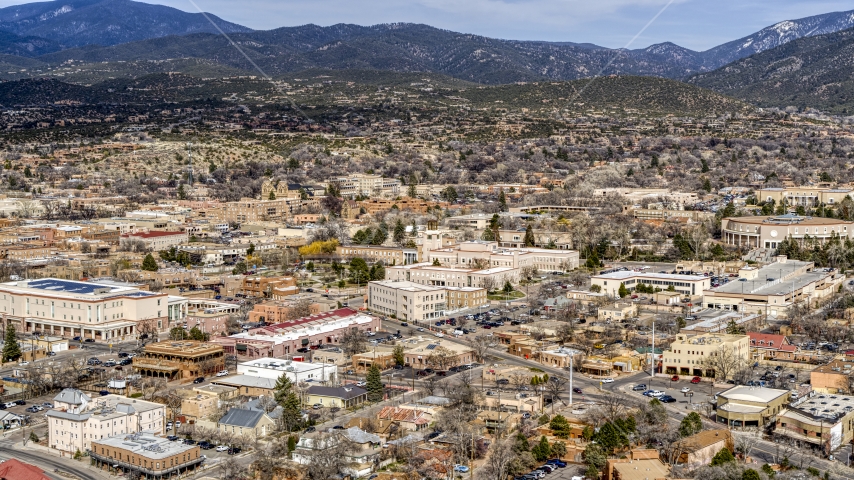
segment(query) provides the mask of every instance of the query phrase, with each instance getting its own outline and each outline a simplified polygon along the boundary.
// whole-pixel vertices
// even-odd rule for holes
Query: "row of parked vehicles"
[[[185,439],[180,442],[186,445],[198,445],[202,449],[207,450],[215,448],[217,452],[226,452],[230,455],[238,454],[243,450],[239,447],[235,446],[219,445],[206,441],[197,442],[196,440],[190,439]],[[166,437],[169,441],[179,441],[179,437],[176,435],[171,435]]]
[[[653,398],[656,398],[660,401],[664,403],[671,403],[676,402],[676,399],[673,397],[660,390],[648,389],[646,384],[639,384],[632,387],[633,391],[643,391],[642,395]]]
[[[548,474],[553,472],[559,468],[565,468],[568,464],[558,459],[551,459],[541,466],[529,473],[524,475],[515,477],[514,480],[538,480],[544,478]]]

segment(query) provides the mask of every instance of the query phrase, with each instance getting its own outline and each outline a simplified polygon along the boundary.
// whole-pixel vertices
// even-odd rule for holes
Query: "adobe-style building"
[[[5,323],[13,323],[19,332],[41,332],[48,335],[70,337],[78,336],[100,340],[137,338],[140,321],[150,322],[157,331],[166,331],[172,322],[182,321],[186,314],[186,301],[181,302],[181,297],[171,297],[167,294],[146,291],[136,287],[110,282],[102,283],[43,278],[0,283],[0,312]]]
[[[718,422],[731,427],[762,427],[772,421],[774,417],[782,412],[789,402],[792,392],[785,390],[760,387],[736,386],[718,394],[716,417]]]
[[[134,372],[147,376],[162,378],[169,380],[189,380],[219,372],[225,368],[225,354],[222,346],[214,343],[207,343],[195,341],[184,340],[180,341],[169,341],[147,344],[142,355],[134,357],[132,365]]]
[[[785,214],[776,216],[761,216],[726,218],[722,220],[721,226],[722,232],[722,242],[731,245],[747,248],[757,248],[776,249],[783,240],[789,238],[802,242],[808,238],[823,243],[835,236],[842,238],[854,238],[854,223],[838,219]]]
[[[132,473],[147,479],[155,480],[177,476],[196,469],[204,460],[198,445],[188,445],[182,442],[174,442],[162,437],[156,436],[148,432],[134,432],[130,434],[118,434],[92,441],[89,453],[93,464],[98,467],[110,467],[119,469],[123,472],[128,474]]]

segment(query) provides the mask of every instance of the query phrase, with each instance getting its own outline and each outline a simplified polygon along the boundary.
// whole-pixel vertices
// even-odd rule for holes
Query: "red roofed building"
[[[789,343],[788,338],[782,335],[768,334],[754,332],[748,332],[750,343],[752,358],[760,358],[766,360],[778,360],[793,361],[797,359],[798,355],[798,347]]]
[[[13,458],[0,463],[0,479],[7,480],[51,480],[50,477],[46,476],[43,470],[32,465],[24,463],[16,459]]]
[[[173,246],[179,246],[189,243],[189,236],[187,232],[171,232],[155,231],[155,232],[128,234],[122,236],[122,240],[133,239],[142,240],[148,248],[154,251],[159,251],[167,249]]]
[[[314,314],[294,320],[263,327],[253,328],[245,332],[225,337],[215,337],[210,340],[223,346],[227,355],[234,354],[254,358],[272,357],[277,358],[296,353],[306,353],[310,349],[316,349],[325,344],[336,344],[344,333],[352,329],[357,329],[363,332],[378,331],[380,326],[379,318],[348,308],[342,308],[337,310]]]
[[[377,415],[377,420],[386,420],[396,422],[406,431],[416,431],[427,427],[432,419],[432,415],[422,410],[389,406],[385,406],[381,410]]]

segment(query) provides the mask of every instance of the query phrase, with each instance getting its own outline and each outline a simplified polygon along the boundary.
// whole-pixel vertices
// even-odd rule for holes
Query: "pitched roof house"
[[[273,432],[275,421],[268,416],[263,410],[257,409],[231,408],[217,423],[217,429],[221,431],[239,435],[247,435],[254,438],[258,438],[263,437]]]

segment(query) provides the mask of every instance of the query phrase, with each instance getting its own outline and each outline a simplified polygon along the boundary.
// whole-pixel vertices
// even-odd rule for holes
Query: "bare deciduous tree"
[[[339,337],[339,344],[346,355],[351,356],[355,354],[362,353],[367,350],[367,342],[365,334],[357,328],[351,328]]]

